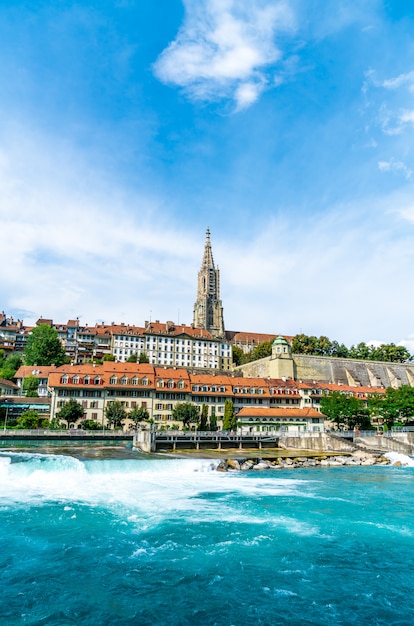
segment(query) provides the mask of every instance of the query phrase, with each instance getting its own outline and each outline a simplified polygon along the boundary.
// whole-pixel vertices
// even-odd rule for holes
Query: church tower
[[[205,329],[215,337],[224,337],[224,329],[223,310],[222,303],[220,299],[220,279],[219,268],[215,269],[210,240],[210,229],[206,230],[206,239],[203,258],[200,270],[198,274],[198,280],[197,299],[194,306],[193,324],[197,328],[201,328]]]

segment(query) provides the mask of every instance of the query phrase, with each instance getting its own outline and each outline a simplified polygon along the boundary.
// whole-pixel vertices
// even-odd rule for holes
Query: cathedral
[[[194,306],[193,321],[194,328],[201,328],[207,330],[214,338],[225,338],[225,334],[222,302],[220,298],[220,276],[219,269],[215,267],[213,257],[210,239],[210,230],[207,228],[204,252],[201,267],[198,273],[198,277],[197,298]]]

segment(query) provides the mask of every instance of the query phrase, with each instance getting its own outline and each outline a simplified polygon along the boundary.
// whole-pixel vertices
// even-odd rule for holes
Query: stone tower
[[[198,280],[197,299],[194,306],[193,323],[196,328],[201,328],[205,329],[215,337],[224,337],[224,329],[223,310],[222,303],[220,299],[220,279],[219,268],[215,269],[210,240],[210,229],[206,230],[206,239],[203,258],[200,270],[198,274]]]

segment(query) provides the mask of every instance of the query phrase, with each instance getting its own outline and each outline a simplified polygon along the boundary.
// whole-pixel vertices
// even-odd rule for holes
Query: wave
[[[384,455],[384,456],[390,460],[392,465],[398,464],[403,466],[414,467],[414,458],[401,453],[393,452],[389,452]]]
[[[241,494],[253,501],[265,497],[301,497],[306,482],[294,479],[269,478],[259,474],[248,475],[236,472],[225,474],[215,471],[218,461],[199,459],[108,459],[80,460],[70,456],[37,453],[1,452],[0,457],[0,503],[7,507],[31,504],[61,503],[63,506],[77,504],[104,508],[132,523],[143,526],[163,521],[167,518],[179,519],[191,512],[193,519],[208,521],[217,518],[218,500],[222,519],[232,519],[234,498]],[[246,510],[246,521],[253,521]]]

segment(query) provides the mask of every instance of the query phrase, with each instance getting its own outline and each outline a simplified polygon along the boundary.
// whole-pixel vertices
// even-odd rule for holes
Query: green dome
[[[277,338],[275,338],[272,345],[274,346],[281,345],[289,345],[286,339],[283,337],[279,335]]]

